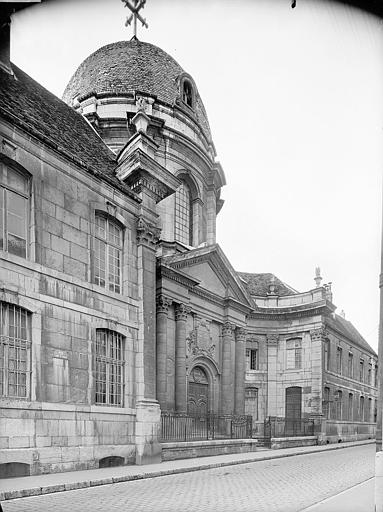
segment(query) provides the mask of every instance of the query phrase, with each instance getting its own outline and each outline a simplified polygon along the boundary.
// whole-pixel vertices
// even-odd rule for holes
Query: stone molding
[[[168,309],[171,304],[172,304],[172,300],[164,295],[162,294],[161,294],[157,296],[156,301],[156,307],[157,313],[168,313]]]
[[[187,319],[187,317],[190,312],[190,308],[186,306],[187,305],[180,303],[182,304],[177,304],[175,310],[175,315],[176,321],[186,321]]]
[[[311,330],[310,332],[311,340],[314,341],[320,341],[325,338],[328,337],[328,332],[325,327],[319,327],[321,328]]]
[[[137,238],[138,244],[142,244],[154,249],[155,249],[159,241],[160,235],[162,230],[156,226],[149,223],[142,216],[137,219]]]
[[[267,336],[267,345],[270,346],[277,346],[279,341],[279,334],[277,333],[268,333]]]
[[[228,336],[233,337],[233,332],[235,329],[235,325],[229,322],[225,322],[222,326],[222,336]]]
[[[235,336],[236,342],[240,342],[242,343],[246,341],[247,332],[245,328],[241,327],[237,327],[235,331]]]

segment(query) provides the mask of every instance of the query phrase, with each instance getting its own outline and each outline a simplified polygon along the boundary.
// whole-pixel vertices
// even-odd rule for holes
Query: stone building
[[[1,210],[0,291],[1,336],[0,341],[0,475],[28,474],[161,460],[160,411],[194,414],[252,415],[254,436],[262,436],[266,417],[318,419],[320,441],[372,437],[374,427],[376,354],[347,320],[335,314],[329,284],[300,294],[270,274],[249,274],[235,271],[216,241],[216,217],[222,207],[221,188],[227,183],[213,144],[206,112],[194,81],[173,58],[159,48],[135,38],[101,47],[81,64],[66,87],[62,102],[9,61],[9,40],[3,32],[0,68],[0,206]]]

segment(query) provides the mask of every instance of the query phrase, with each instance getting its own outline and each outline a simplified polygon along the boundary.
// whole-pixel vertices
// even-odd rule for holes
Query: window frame
[[[259,369],[259,352],[258,348],[253,348],[249,347],[251,348],[246,348],[246,354],[245,352],[246,362],[246,371],[258,371]],[[255,365],[251,363],[254,363],[255,360]]]
[[[121,295],[123,294],[123,268],[124,246],[124,234],[125,228],[116,218],[109,215],[105,211],[96,210],[94,218],[94,228],[92,250],[92,265],[91,274],[92,282],[109,292],[115,293]],[[119,263],[118,284],[112,282],[110,278],[111,249],[117,251],[119,258]],[[110,240],[111,227],[118,230],[120,239],[120,244],[114,243]],[[99,251],[97,247],[104,243],[104,268],[101,268],[101,265],[97,267],[97,262],[103,261],[98,257]],[[105,233],[104,237],[99,235],[100,227],[97,223],[99,218],[105,221],[104,229]],[[104,284],[102,284],[102,277],[99,275],[104,271]]]
[[[30,255],[30,216],[31,194],[31,175],[25,170],[18,165],[14,165],[6,159],[0,158],[0,167],[1,171],[0,176],[0,228],[2,239],[2,246],[0,250],[21,258],[28,259]],[[10,194],[14,194],[24,200],[24,210],[22,218],[24,222],[25,239],[20,236],[10,232],[8,227],[9,221],[9,215],[8,206]],[[18,254],[9,250],[9,233],[15,237],[25,241],[25,255]],[[25,191],[22,191],[10,184],[8,176],[11,172],[21,177],[25,186]]]
[[[193,245],[193,207],[192,190],[189,184],[185,180],[181,179],[181,184],[177,189],[175,193],[174,208],[174,237],[176,241],[184,245],[191,246]],[[187,200],[181,200],[184,194],[181,196],[181,190],[187,190],[188,195]],[[187,229],[182,228],[186,224],[184,219],[187,219]]]
[[[286,370],[293,370],[291,371],[301,370],[303,367],[303,355],[302,338],[290,338],[286,340]],[[291,354],[294,350],[294,366],[290,366],[292,359]],[[293,344],[295,346],[288,346]]]
[[[323,348],[324,366],[324,371],[329,371],[330,365],[330,341],[327,339],[325,339],[323,344]]]
[[[349,351],[348,356],[348,377],[350,378],[354,378],[354,356],[353,352]]]
[[[126,338],[119,332],[99,327],[96,331],[96,336],[94,346],[94,401],[95,405],[115,407],[124,407],[125,397],[125,365],[126,361],[125,354],[125,348]],[[116,339],[119,343],[120,358],[111,357],[112,345]],[[99,347],[101,346],[100,339],[101,335],[105,335],[105,353],[99,353]],[[113,368],[118,368],[121,370],[116,374]],[[98,396],[105,396],[105,401],[99,399]],[[114,392],[115,387],[120,389],[119,393]],[[115,396],[120,399],[117,401],[110,398]],[[105,373],[100,368],[102,364],[105,368]],[[105,379],[100,378],[101,373],[105,375]],[[119,377],[120,381],[113,380],[114,377]],[[102,389],[102,384],[105,384],[105,390]]]
[[[336,357],[336,370],[339,375],[342,375],[343,373],[343,349],[338,344],[337,348]]]
[[[31,337],[32,327],[32,315],[27,309],[11,303],[4,302],[0,302],[0,397],[3,398],[21,400],[31,400],[31,394],[32,356],[32,341]],[[13,385],[17,388],[25,388],[25,394],[9,394],[9,387]],[[11,336],[11,309],[13,313],[14,322],[12,326],[18,335]],[[10,376],[13,372],[15,376],[15,383],[10,383]],[[16,325],[16,312],[20,315],[20,323]],[[20,384],[20,376],[24,374],[25,384]],[[25,320],[25,326],[22,328],[21,315],[23,315]],[[20,332],[25,330],[25,337],[20,337]],[[25,358],[20,358],[21,352],[25,352]],[[14,351],[14,358],[11,360],[12,350]],[[11,369],[10,361],[14,361]],[[25,368],[19,368],[21,367],[25,364]]]

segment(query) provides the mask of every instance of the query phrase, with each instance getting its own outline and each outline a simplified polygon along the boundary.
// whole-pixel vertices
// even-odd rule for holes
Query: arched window
[[[192,108],[193,106],[193,90],[192,85],[188,80],[184,80],[182,86],[182,98],[185,103],[190,107]]]
[[[189,186],[186,182],[182,182],[176,191],[175,196],[175,240],[187,245],[192,245],[192,215],[191,194]]]
[[[100,404],[116,406],[123,406],[124,372],[124,340],[122,335],[116,332],[105,329],[97,329],[96,334],[95,357],[96,365],[95,400],[96,404]]]
[[[4,303],[0,303],[0,396],[7,397],[27,398],[30,394],[31,348],[31,335],[30,314],[27,310],[12,304]]]
[[[30,192],[30,178],[8,165],[0,161],[1,175],[0,180],[0,249],[21,257],[26,258],[28,250],[28,216]]]
[[[95,220],[95,234],[93,256],[93,282],[107,289],[116,293],[121,293],[121,277],[122,255],[123,233],[121,227],[115,222],[108,217],[100,213],[96,213]]]

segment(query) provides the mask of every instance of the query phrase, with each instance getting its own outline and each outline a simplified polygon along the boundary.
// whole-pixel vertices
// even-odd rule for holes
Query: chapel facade
[[[169,55],[156,46],[135,39],[105,45],[84,60],[70,80],[61,101],[10,62],[8,49],[1,52],[0,81],[0,164],[1,168],[0,311],[1,315],[0,378],[1,428],[0,475],[6,476],[98,467],[114,463],[141,463],[161,461],[161,414],[251,416],[253,438],[264,438],[265,421],[271,418],[315,419],[317,443],[374,437],[377,355],[348,320],[335,313],[330,284],[322,286],[319,274],[314,288],[301,294],[271,274],[236,272],[216,241],[216,217],[223,205],[221,190],[227,182],[222,168],[218,162],[206,112],[194,79]]]

